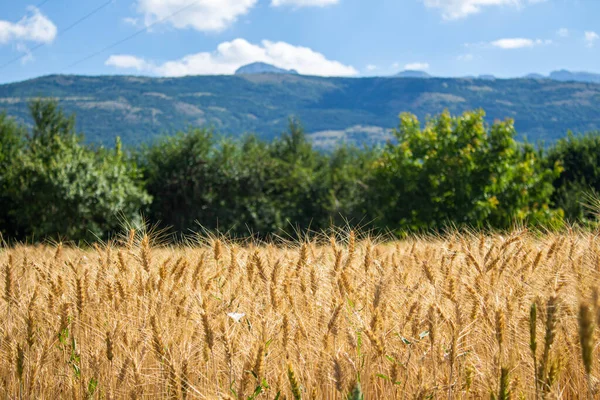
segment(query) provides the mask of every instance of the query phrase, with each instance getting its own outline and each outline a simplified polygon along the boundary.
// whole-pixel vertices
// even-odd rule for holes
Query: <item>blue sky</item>
[[[304,74],[331,76],[355,76],[390,75],[405,69],[422,69],[436,76],[455,76],[491,74],[501,77],[520,76],[531,72],[546,73],[558,69],[600,71],[600,0],[85,0],[66,0],[24,1],[0,1],[0,82],[11,82],[54,73],[85,74],[129,74],[159,76],[174,76],[204,74],[230,74],[239,66],[255,61],[268,62],[283,68],[293,68]],[[120,41],[124,41],[105,51],[100,51]]]

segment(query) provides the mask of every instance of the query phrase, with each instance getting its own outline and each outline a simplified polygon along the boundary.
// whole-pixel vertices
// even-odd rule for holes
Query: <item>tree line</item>
[[[311,144],[299,123],[291,120],[288,131],[272,142],[261,141],[251,134],[235,139],[215,136],[210,130],[193,128],[135,148],[123,149],[118,138],[113,149],[86,144],[83,135],[75,131],[74,117],[65,115],[56,102],[41,100],[29,104],[33,124],[21,124],[5,115],[0,115],[0,233],[4,239],[33,242],[47,239],[81,241],[104,240],[125,228],[148,223],[165,232],[184,234],[203,229],[236,237],[296,234],[347,225],[400,235],[412,232],[440,231],[448,226],[505,229],[520,224],[551,228],[563,226],[567,223],[595,224],[595,216],[582,199],[594,199],[593,192],[600,190],[600,135],[591,133],[579,136],[571,134],[548,147],[518,142],[512,119],[486,124],[482,109],[456,116],[444,112],[423,123],[410,113],[401,114],[398,125],[393,131],[395,139],[380,147],[357,147],[342,145],[329,152],[317,151]]]

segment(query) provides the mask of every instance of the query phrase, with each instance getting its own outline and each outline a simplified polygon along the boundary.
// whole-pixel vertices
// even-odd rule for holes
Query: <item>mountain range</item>
[[[547,76],[537,73],[530,73],[521,78],[528,79],[546,79],[565,82],[569,81],[578,82],[585,82],[600,83],[600,74],[585,72],[574,72],[566,70],[556,70],[558,71],[553,71]],[[393,77],[414,78],[430,78],[435,77],[423,71],[406,70],[398,73]],[[463,78],[470,79],[494,80],[496,79],[500,79],[490,73],[477,76],[466,76]]]
[[[537,73],[530,73],[521,78],[530,79],[547,79],[559,81],[591,82],[596,83],[600,83],[600,74],[585,72],[575,72],[562,69],[562,70],[553,71],[547,76]],[[298,74],[297,70],[289,70],[281,68],[262,62],[256,62],[240,67],[235,73],[236,75],[273,73],[280,74]],[[405,70],[393,75],[393,77],[408,78],[431,78],[435,76],[421,70]],[[478,76],[466,76],[463,78],[471,79],[494,80],[499,78],[491,74],[483,74]]]
[[[455,114],[471,109],[484,108],[489,122],[499,119],[513,118],[519,134],[531,141],[550,141],[565,135],[567,131],[584,132],[600,129],[600,83],[576,81],[584,75],[577,75],[566,81],[567,74],[551,74],[554,78],[520,78],[516,79],[411,77],[331,78],[298,75],[290,71],[274,73],[254,73],[252,68],[246,68],[234,75],[224,76],[193,76],[178,78],[156,78],[136,76],[94,76],[52,75],[21,82],[0,85],[0,109],[23,123],[30,123],[27,104],[36,97],[56,97],[67,113],[74,113],[77,118],[77,129],[85,134],[88,142],[112,146],[116,136],[120,136],[125,144],[135,145],[150,141],[159,136],[194,127],[209,127],[222,134],[236,136],[252,132],[265,139],[272,139],[285,130],[290,116],[298,118],[318,147],[329,147],[341,141],[363,144],[383,143],[390,138],[390,131],[397,125],[399,112],[412,112],[423,120],[446,109]],[[255,65],[253,70],[260,69],[265,65]]]

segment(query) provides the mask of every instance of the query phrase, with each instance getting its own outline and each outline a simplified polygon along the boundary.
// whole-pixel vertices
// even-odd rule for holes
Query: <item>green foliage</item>
[[[317,180],[321,187],[321,197],[327,211],[326,219],[334,226],[342,226],[349,222],[351,225],[368,226],[372,223],[373,213],[364,207],[364,200],[369,190],[367,183],[371,178],[374,163],[382,155],[378,148],[365,148],[361,149],[351,146],[339,146],[329,156],[324,167],[320,169]],[[327,228],[323,224],[322,228]]]
[[[360,382],[357,381],[354,385],[351,392],[347,395],[347,400],[364,400],[365,398],[361,388]]]
[[[37,100],[29,104],[29,109],[33,122],[33,126],[28,142],[29,150],[42,156],[46,155],[51,155],[54,150],[59,150],[59,140],[80,142],[83,137],[78,137],[74,132],[75,121],[74,116],[67,117],[55,101],[45,101]]]
[[[516,221],[528,221],[532,223],[549,223],[560,216],[549,208],[549,197],[552,192],[552,180],[559,172],[558,167],[544,169],[540,159],[531,146],[520,146],[515,139],[516,134],[512,121],[496,122],[490,127],[486,125],[483,111],[465,112],[461,117],[452,117],[448,112],[428,121],[423,130],[416,116],[409,114],[401,114],[399,127],[394,131],[398,144],[389,144],[380,160],[376,162],[369,199],[368,208],[375,212],[380,226],[412,230],[440,228],[448,224],[503,228],[508,227]]]
[[[600,134],[596,132],[578,136],[569,133],[567,137],[558,141],[554,146],[550,148],[546,157],[546,163],[549,167],[559,162],[562,166],[562,171],[560,175],[554,182],[555,191],[552,197],[553,206],[564,210],[566,219],[573,222],[580,221],[587,221],[595,219],[593,213],[585,207],[585,200],[591,193],[600,193]]]
[[[13,210],[16,205],[14,201],[8,193],[12,183],[11,171],[18,165],[20,155],[23,150],[25,137],[26,133],[22,126],[18,125],[15,121],[7,117],[6,114],[0,114],[0,237],[14,234],[7,228],[15,225],[13,218],[9,214],[9,210]]]
[[[185,134],[181,133],[173,137],[165,138],[155,145],[144,149],[139,161],[146,181],[146,188],[154,199],[149,209],[149,215],[152,220],[161,221],[171,226],[177,231],[184,231],[191,228],[193,221],[199,218],[203,210],[208,210],[215,195],[211,192],[208,159],[213,151],[213,138],[209,132],[202,130],[192,130]]]
[[[95,378],[90,378],[87,389],[87,399],[93,399],[95,394],[98,387],[98,380]]]
[[[71,351],[69,361],[68,363],[70,364],[73,370],[74,376],[78,380],[81,376],[81,356],[77,346],[77,341],[73,335],[71,338]]]
[[[278,139],[268,142],[250,134],[237,139],[217,137],[209,129],[191,129],[128,152],[123,150],[119,138],[112,149],[85,145],[83,136],[76,134],[74,118],[66,116],[55,101],[36,101],[29,106],[34,126],[29,129],[0,114],[0,232],[4,238],[42,240],[47,238],[91,241],[97,238],[104,239],[121,229],[123,221],[135,224],[140,222],[140,211],[146,213],[149,221],[178,233],[189,233],[203,228],[235,236],[301,235],[311,229],[317,231],[344,224],[399,234],[409,231],[438,231],[448,225],[505,229],[517,222],[549,226],[561,220],[564,208],[569,219],[581,220],[587,217],[578,201],[587,189],[600,191],[600,140],[598,136],[568,137],[545,153],[516,141],[517,133],[511,120],[487,125],[483,111],[466,112],[460,116],[453,116],[447,111],[421,125],[416,116],[402,113],[394,139],[383,148],[357,148],[346,144],[326,153],[316,150],[298,121],[290,120],[286,131]]]
[[[252,233],[262,236],[277,232],[327,228],[331,220],[341,215],[350,215],[355,199],[347,197],[356,193],[356,179],[368,164],[360,161],[371,152],[360,152],[347,148],[338,150],[330,157],[314,150],[297,122],[291,121],[287,132],[279,139],[269,143],[258,140],[254,135],[236,141],[224,139],[217,141],[209,131],[193,129],[175,136],[165,138],[154,145],[144,148],[139,156],[149,191],[154,200],[149,210],[149,218],[179,232],[199,229],[198,224],[207,229],[217,229],[235,236]]]
[[[94,149],[83,145],[82,138],[74,133],[74,120],[63,115],[54,102],[37,101],[31,104],[31,110],[36,123],[6,175],[9,182],[5,190],[12,205],[7,214],[13,225],[8,233],[18,239],[30,238],[41,239],[49,237],[83,240],[105,239],[108,234],[119,229],[123,219],[133,222],[139,217],[139,209],[151,200],[139,183],[139,175],[135,166],[122,151],[119,141],[115,149]]]

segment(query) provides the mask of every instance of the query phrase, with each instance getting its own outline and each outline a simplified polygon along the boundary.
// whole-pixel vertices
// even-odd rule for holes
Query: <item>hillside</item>
[[[118,134],[127,145],[150,141],[156,136],[192,126],[209,126],[224,134],[238,135],[252,131],[264,138],[273,138],[287,128],[288,116],[295,115],[322,147],[342,139],[363,143],[382,142],[389,136],[389,129],[396,126],[399,112],[409,111],[421,118],[438,113],[446,108],[455,113],[474,108],[485,108],[489,121],[510,117],[515,119],[518,132],[531,140],[551,140],[564,135],[569,130],[580,132],[600,129],[600,84],[527,79],[499,79],[493,80],[445,78],[416,79],[410,78],[328,78],[281,74],[249,74],[234,76],[198,76],[179,78],[156,78],[125,76],[48,76],[22,82],[0,85],[0,109],[22,121],[27,121],[27,104],[33,97],[46,96],[57,97],[67,112],[76,114],[79,131],[85,132],[88,141],[111,145]]]

